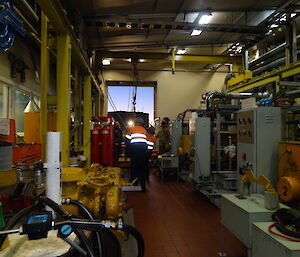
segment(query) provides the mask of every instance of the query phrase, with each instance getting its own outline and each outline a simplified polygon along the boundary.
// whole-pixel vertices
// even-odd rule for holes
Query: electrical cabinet
[[[196,117],[190,121],[190,127],[191,143],[194,154],[194,161],[191,168],[193,173],[193,178],[196,183],[200,183],[203,177],[208,177],[211,171],[210,166],[210,157],[211,127],[211,122],[210,118],[206,117]]]
[[[178,118],[172,122],[171,139],[171,154],[176,155],[178,154],[178,149],[180,145],[181,141],[182,131],[182,120]]]
[[[251,169],[257,177],[264,175],[269,178],[275,187],[278,179],[277,174],[278,155],[277,157],[278,142],[282,139],[282,125],[281,108],[277,107],[258,107],[249,109],[241,110],[237,112],[237,157],[238,181],[240,181],[244,171],[247,169]],[[261,186],[254,183],[251,186],[251,192],[264,193],[264,188]],[[242,184],[239,182],[239,190],[241,191]]]

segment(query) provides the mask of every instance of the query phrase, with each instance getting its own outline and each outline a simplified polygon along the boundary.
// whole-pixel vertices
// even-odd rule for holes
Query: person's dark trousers
[[[145,191],[145,182],[147,178],[148,174],[148,147],[146,143],[133,143],[130,145],[131,161],[131,181],[132,181],[136,178],[138,178],[140,182],[143,191]]]
[[[116,146],[114,148],[114,166],[118,166],[119,162],[118,162],[121,152],[122,149],[120,148],[122,147]]]

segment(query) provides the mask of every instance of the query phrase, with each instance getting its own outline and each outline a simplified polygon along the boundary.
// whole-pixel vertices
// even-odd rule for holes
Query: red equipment
[[[91,159],[92,163],[99,163],[103,165],[109,166],[113,166],[114,143],[114,121],[112,116],[105,117],[93,117],[92,120],[94,124],[91,137]]]

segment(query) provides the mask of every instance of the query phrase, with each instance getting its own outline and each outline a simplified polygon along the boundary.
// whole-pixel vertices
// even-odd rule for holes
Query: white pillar
[[[58,204],[61,204],[61,194],[62,196],[61,187],[61,132],[49,132],[47,133],[46,156],[46,162],[43,166],[47,169],[46,176],[46,196]]]

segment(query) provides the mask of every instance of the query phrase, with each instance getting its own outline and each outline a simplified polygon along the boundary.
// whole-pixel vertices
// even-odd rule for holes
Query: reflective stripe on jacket
[[[153,145],[152,142],[148,141],[148,135],[145,129],[141,126],[135,126],[131,128],[130,128],[127,135],[126,134],[126,138],[131,144],[136,143],[146,143],[148,146]]]

